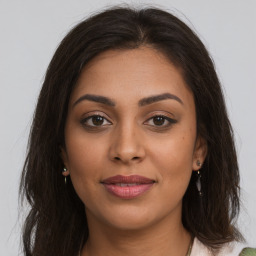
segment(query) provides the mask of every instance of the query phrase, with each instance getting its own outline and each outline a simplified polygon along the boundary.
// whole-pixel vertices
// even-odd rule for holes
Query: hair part
[[[201,170],[202,176],[202,190],[204,195],[201,199],[198,195],[195,184],[196,177],[193,173],[183,200],[182,219],[184,227],[212,250],[218,250],[224,243],[243,239],[235,225],[235,221],[239,211],[239,173],[232,129],[228,118],[223,95],[215,70],[214,65],[206,49],[198,37],[187,25],[171,14],[156,8],[137,9],[116,7],[104,11],[80,23],[71,30],[59,45],[48,67],[43,85],[39,96],[31,130],[27,155],[24,165],[20,187],[20,193],[24,195],[32,207],[24,225],[23,234],[24,252],[26,256],[33,255],[47,256],[52,255],[77,255],[81,247],[86,241],[88,237],[88,227],[83,203],[77,195],[69,178],[65,187],[61,173],[63,166],[61,157],[60,148],[65,146],[64,131],[69,100],[83,67],[93,58],[106,50],[135,49],[142,46],[149,46],[164,54],[175,66],[181,69],[186,83],[193,93],[196,108],[197,122],[197,134],[207,141],[208,153],[205,162]]]

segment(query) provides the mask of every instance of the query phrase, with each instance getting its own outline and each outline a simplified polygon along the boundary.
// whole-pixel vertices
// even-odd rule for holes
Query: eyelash
[[[91,129],[100,128],[104,126],[105,119],[106,120],[110,123],[104,116],[97,114],[86,117],[79,122],[85,127]],[[167,128],[171,126],[176,123],[177,123],[177,120],[171,118],[164,115],[155,115],[146,120],[147,123],[150,120],[152,120],[157,117],[160,117],[164,119],[164,124],[166,120],[169,123],[166,125],[151,125],[155,128],[161,128],[159,129]],[[102,125],[89,125],[85,123],[87,122],[94,117],[100,117],[104,119]],[[151,126],[150,124],[149,126]]]

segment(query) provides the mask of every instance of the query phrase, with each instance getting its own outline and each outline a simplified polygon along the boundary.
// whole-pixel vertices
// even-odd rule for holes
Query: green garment
[[[244,248],[240,254],[238,255],[241,256],[256,256],[256,249],[252,248]]]

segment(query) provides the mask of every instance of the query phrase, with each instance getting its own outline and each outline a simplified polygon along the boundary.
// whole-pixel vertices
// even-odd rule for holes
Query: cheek
[[[98,162],[96,161],[97,157],[97,149],[94,145],[93,147],[88,144],[88,140],[85,144],[81,138],[79,140],[71,139],[71,143],[67,144],[69,158],[68,159],[70,171],[71,173],[75,173],[78,175],[84,174],[88,173],[89,175],[88,170],[89,170],[94,167],[94,165]]]
[[[189,182],[192,173],[193,155],[195,139],[196,134],[194,130],[186,129],[173,134],[167,138],[163,140],[154,142],[155,147],[150,152],[151,156],[151,160],[153,164],[158,171],[159,181],[164,183],[170,187],[174,188],[180,186],[182,186],[185,190]]]
[[[102,170],[102,160],[105,154],[104,144],[100,143],[95,143],[95,141],[78,133],[73,132],[71,136],[66,136],[66,144],[68,159],[68,165],[70,172],[70,176],[74,187],[76,191],[79,196],[93,192],[96,183],[97,185],[101,177],[100,175]]]
[[[185,132],[181,132],[178,134],[173,134],[165,139],[159,141],[155,141],[154,146],[154,148],[152,148],[151,154],[154,154],[155,158],[154,159],[167,164],[171,162],[171,166],[176,167],[174,166],[187,165],[192,166],[193,153],[194,149],[195,137],[194,133],[193,133],[189,131],[183,131]]]
[[[158,172],[158,176],[159,188],[162,200],[159,201],[158,206],[159,210],[164,211],[164,210],[168,212],[177,207],[181,205],[182,199],[186,191],[191,177],[192,171],[192,160],[194,141],[184,135],[185,136],[177,137],[173,140],[167,141],[162,145],[161,149],[157,149],[157,154],[154,154],[154,165]],[[162,209],[163,206],[161,202],[165,202],[166,206]]]

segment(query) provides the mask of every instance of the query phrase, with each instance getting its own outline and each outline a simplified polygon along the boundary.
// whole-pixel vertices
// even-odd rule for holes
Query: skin
[[[81,253],[82,256],[89,255],[124,255],[185,255],[191,239],[190,235],[183,226],[181,221],[182,205],[182,199],[189,183],[192,171],[200,168],[196,161],[204,162],[207,149],[204,141],[196,133],[196,113],[193,95],[184,81],[180,70],[173,65],[166,57],[156,50],[145,46],[131,50],[109,50],[99,55],[86,65],[71,96],[65,129],[65,136],[66,148],[62,150],[62,158],[68,171],[62,175],[70,175],[75,189],[85,206],[89,230],[89,238]],[[131,199],[122,199],[109,193],[101,183],[103,179],[120,174],[127,176],[135,174],[149,178],[157,182],[147,192],[138,197]],[[166,99],[142,106],[138,106],[138,102],[143,98],[164,93],[169,93],[178,97],[181,101],[174,99]],[[78,99],[87,94],[105,96],[115,102],[115,106],[108,106],[102,103]],[[96,126],[92,118],[84,120],[93,115],[98,115],[102,116],[100,125]],[[176,121],[172,123],[165,119],[161,119],[160,125],[154,117],[161,114]]]

